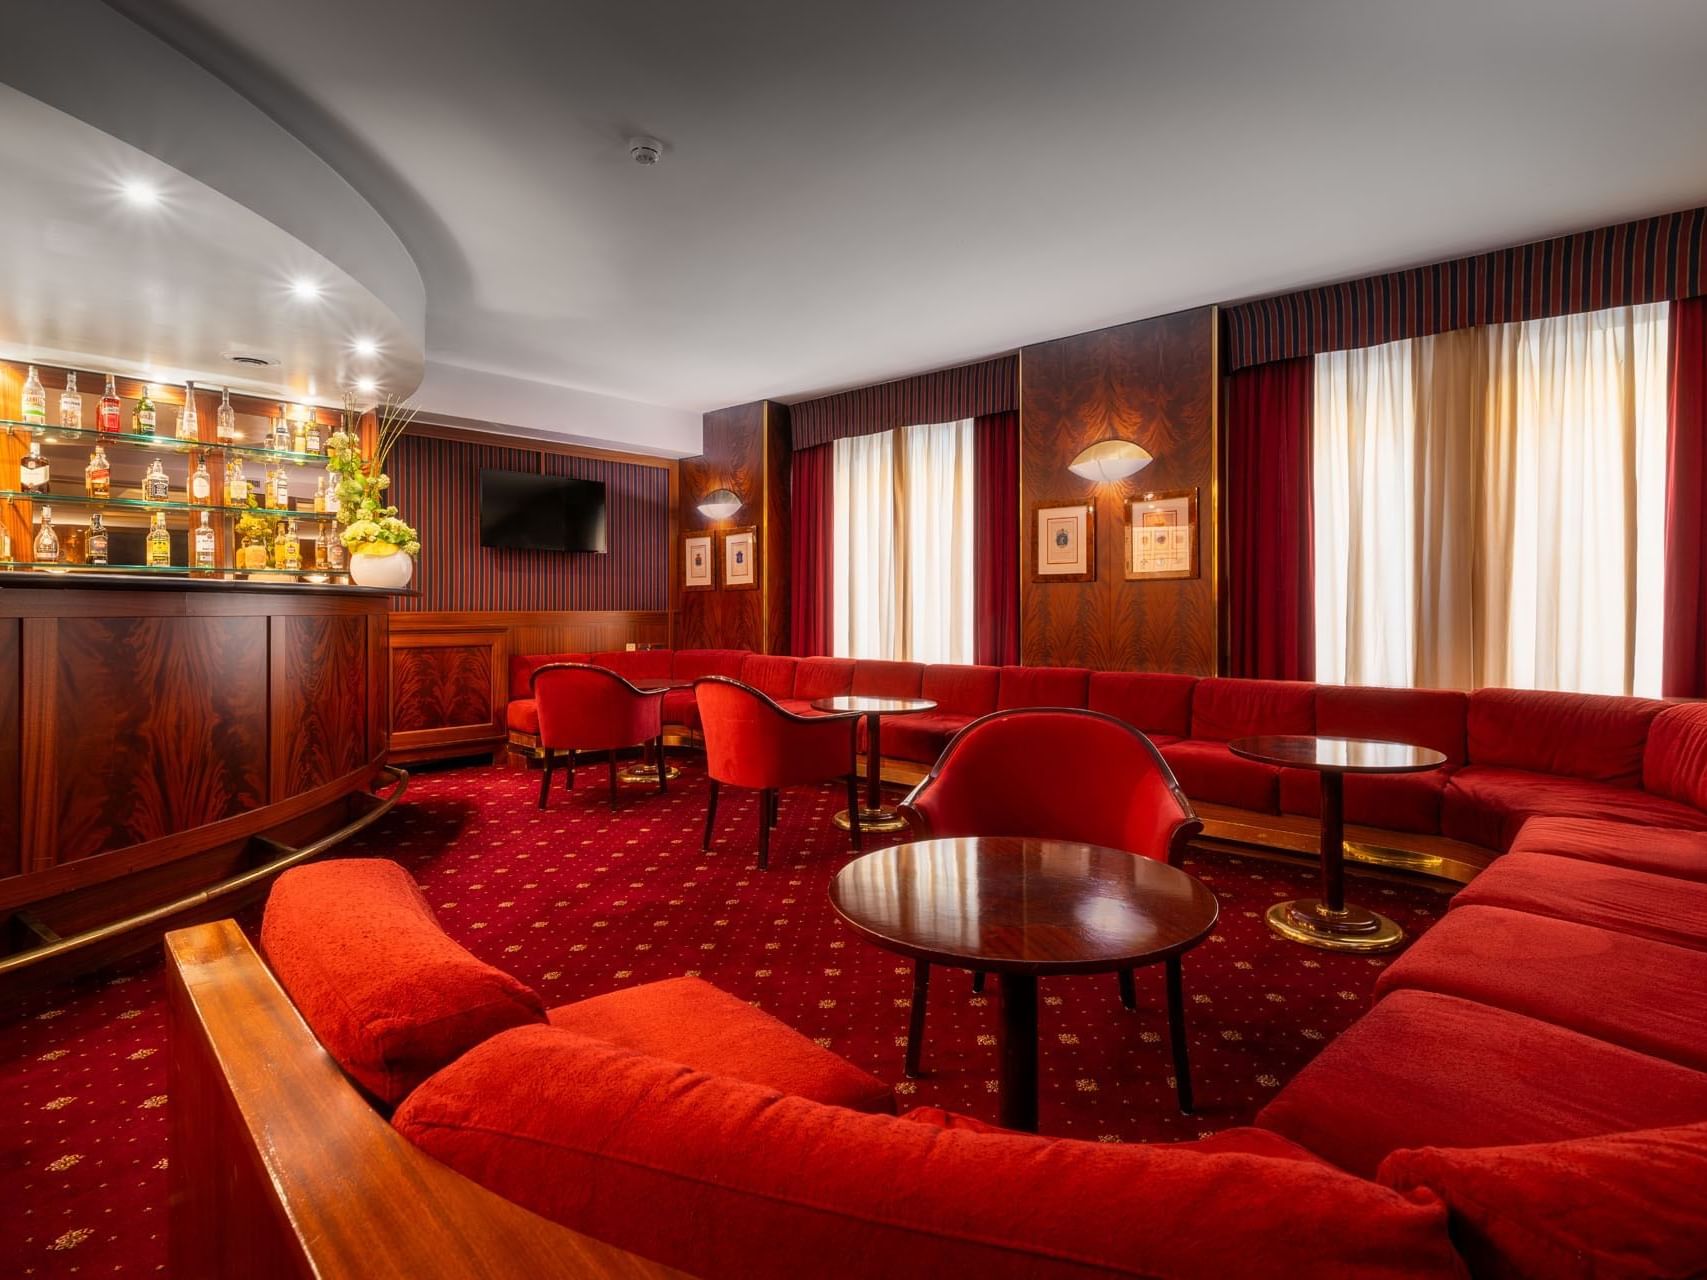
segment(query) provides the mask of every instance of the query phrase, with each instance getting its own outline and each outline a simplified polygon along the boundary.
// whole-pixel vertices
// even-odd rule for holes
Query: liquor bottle
[[[46,458],[40,453],[39,442],[32,437],[25,457],[21,460],[20,471],[21,490],[28,493],[46,493],[49,487],[50,477],[50,467]]]
[[[111,469],[103,447],[97,444],[91,454],[85,469],[85,484],[87,493],[91,498],[108,499],[111,493]]]
[[[195,566],[203,568],[214,567],[216,535],[209,522],[211,513],[204,511],[201,515],[201,523],[194,531],[194,545],[193,562]]]
[[[156,408],[148,393],[148,385],[144,384],[133,413],[133,433],[141,435],[152,435],[156,433],[157,419]]]
[[[27,377],[22,390],[22,418],[24,422],[34,425],[46,425],[46,400],[45,389],[39,378],[36,368],[32,365],[28,367]]]
[[[326,481],[324,476],[319,476],[316,481],[316,486],[313,498],[313,510],[317,513],[325,513],[326,489]]]
[[[288,475],[282,465],[274,463],[266,473],[266,490],[265,505],[277,510],[289,510],[289,484]]]
[[[144,473],[142,485],[144,498],[153,501],[163,501],[168,499],[169,495],[170,482],[160,460],[156,458],[151,461]]]
[[[308,452],[307,439],[307,425],[303,419],[299,418],[292,423],[291,442],[291,450],[299,454]]]
[[[60,543],[52,524],[52,506],[43,505],[41,517],[41,528],[34,541],[33,558],[35,562],[47,564],[56,563],[60,560]]]
[[[344,567],[345,550],[341,540],[336,531],[332,529],[325,537],[327,561],[329,569],[334,572],[341,572]]]
[[[327,534],[324,528],[314,542],[313,564],[316,571],[325,571],[328,567],[327,542]]]
[[[195,399],[195,390],[193,382],[185,383],[185,401],[178,418],[176,434],[179,439],[194,440],[199,438],[199,419]]]
[[[271,443],[273,448],[282,451],[289,451],[291,447],[291,425],[287,412],[287,406],[280,404],[279,409],[279,414],[273,421],[273,437]]]
[[[0,570],[11,571],[13,559],[11,536],[9,530],[0,529]]]
[[[311,418],[306,423],[304,429],[304,446],[301,452],[312,454],[320,454],[323,450],[323,444],[320,425],[317,421]]]
[[[211,476],[207,467],[205,455],[198,455],[197,462],[190,476],[188,484],[189,501],[195,504],[207,504],[211,499]]]
[[[230,459],[226,469],[226,499],[227,505],[239,507],[247,506],[249,499],[249,483],[245,475],[242,459],[239,457]]]
[[[340,509],[338,494],[338,478],[330,475],[326,479],[326,485],[322,507],[324,512],[329,515],[336,516]]]
[[[216,413],[216,436],[221,443],[236,443],[237,435],[234,409],[230,402],[229,387],[223,389],[221,401]]]
[[[69,429],[81,429],[82,425],[81,411],[82,407],[82,399],[76,388],[76,372],[68,372],[65,387],[59,400],[60,426]]]
[[[100,431],[117,433],[121,431],[122,411],[122,403],[116,391],[116,384],[114,376],[110,374],[106,377],[105,389],[98,406],[97,425]]]
[[[108,563],[109,535],[102,518],[101,511],[91,512],[86,545],[89,564],[104,565]]]
[[[300,536],[295,518],[289,518],[284,523],[279,536],[276,554],[276,567],[287,570],[295,571],[301,569],[301,557]]]
[[[152,523],[146,538],[145,562],[148,567],[170,565],[170,537],[167,529],[165,512],[155,512]]]

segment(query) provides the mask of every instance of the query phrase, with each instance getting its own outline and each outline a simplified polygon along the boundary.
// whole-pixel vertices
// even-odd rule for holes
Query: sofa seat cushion
[[[1512,1012],[1434,992],[1398,990],[1383,999],[1312,1061],[1259,1114],[1256,1121],[1356,1174],[1372,1178],[1385,1156],[1400,1148],[1491,1146],[1581,1138],[1631,1129],[1692,1123],[1707,1114],[1707,1074]]]
[[[1707,881],[1707,832],[1648,827],[1633,831],[1629,824],[1597,819],[1541,816],[1532,818],[1521,827],[1509,850],[1513,852],[1540,852],[1699,881]]]
[[[1506,850],[1525,822],[1534,815],[1600,818],[1650,826],[1707,829],[1707,813],[1631,787],[1516,769],[1472,765],[1451,775],[1442,800],[1442,830],[1447,836],[1497,850]]]
[[[1469,694],[1466,726],[1468,759],[1471,764],[1567,776],[1634,787],[1641,783],[1645,745],[1650,723],[1667,704],[1654,699],[1487,687]]]
[[[1707,949],[1707,884],[1575,859],[1537,853],[1507,853],[1456,895],[1454,906],[1480,905],[1501,907],[1578,922],[1674,945]]]
[[[1162,673],[1114,672],[1092,672],[1089,680],[1087,706],[1092,710],[1115,716],[1155,739],[1158,735],[1173,739],[1190,737],[1192,692],[1199,679],[1195,676]]]
[[[898,698],[919,697],[925,664],[921,663],[857,659],[851,692],[858,695]]]
[[[1186,739],[1158,746],[1187,797],[1194,802],[1222,804],[1270,814],[1278,812],[1278,784],[1280,768],[1234,756],[1225,742]]]
[[[817,1044],[769,1014],[701,979],[682,977],[627,988],[552,1009],[548,1017],[553,1026],[717,1076],[727,1076],[782,1093],[866,1112],[894,1113],[893,1088]]]
[[[1229,1276],[1357,1275],[1364,1280],[1463,1275],[1446,1233],[1446,1211],[1432,1196],[1411,1198],[1311,1161],[941,1128],[832,1107],[680,1066],[550,1027],[523,1029],[467,1055],[411,1098],[393,1122],[404,1138],[472,1180],[554,1221],[709,1280],[878,1277],[976,1276],[983,1280],[1070,1280],[1114,1276],[1199,1280]]]
[[[968,718],[975,718],[996,710],[1001,669],[995,666],[944,664],[926,665],[922,676],[919,696],[937,702],[937,710],[945,714]]]
[[[535,700],[531,698],[511,699],[506,708],[506,723],[508,731],[537,737],[539,730],[538,710]]]
[[[261,927],[260,945],[271,970],[325,1050],[347,1074],[383,1104],[395,1105],[424,1079],[486,1038],[520,1025],[545,1021],[545,1008],[536,993],[518,979],[478,959],[444,933],[414,881],[395,863],[381,859],[342,859],[299,865],[281,874],[270,890]]]
[[[1346,822],[1414,833],[1435,834],[1440,833],[1442,799],[1449,777],[1443,769],[1413,774],[1350,776],[1344,778],[1344,817]],[[1281,813],[1320,817],[1321,777],[1316,771],[1288,768],[1280,771],[1279,800]]]
[[[1379,1181],[1400,1190],[1434,1192],[1448,1205],[1453,1235],[1476,1275],[1531,1280],[1594,1276],[1604,1280],[1646,1280],[1703,1275],[1707,1265],[1707,1123],[1613,1134],[1564,1142],[1460,1150],[1427,1148],[1394,1152],[1380,1167]]]
[[[700,724],[696,697],[693,688],[667,689],[662,700],[662,719],[665,724],[681,726],[697,730]]]
[[[1083,708],[1087,705],[1089,669],[1015,666],[1001,667],[998,694],[998,709],[1004,710],[1028,707],[1058,707]]]
[[[1207,678],[1198,681],[1193,690],[1191,733],[1192,738],[1222,742],[1253,735],[1314,734],[1316,687],[1313,683],[1235,678]]]
[[[800,660],[788,656],[749,654],[742,661],[739,680],[777,700],[794,697],[794,685]]]
[[[929,765],[935,763],[954,734],[978,717],[961,714],[947,714],[934,712],[883,718],[880,730],[880,746],[883,757]]]
[[[715,675],[739,679],[742,662],[748,654],[747,650],[731,649],[684,649],[674,651],[671,667],[671,674],[674,678],[688,680]]]
[[[851,691],[855,665],[852,659],[824,657],[808,657],[797,660],[792,693],[795,698],[807,700],[845,695]]]
[[[1189,1151],[1204,1153],[1236,1153],[1321,1163],[1320,1157],[1274,1132],[1252,1126],[1229,1128],[1200,1139],[1167,1144],[1171,1152]],[[1020,1132],[980,1119],[934,1106],[914,1108],[901,1114],[900,1119],[939,1128],[989,1134],[1014,1134]]]
[[[1501,1008],[1704,1071],[1707,1066],[1707,958],[1707,950],[1694,950],[1565,920],[1474,904],[1455,906],[1425,937],[1386,969],[1376,984],[1377,997],[1402,988],[1434,991]]]

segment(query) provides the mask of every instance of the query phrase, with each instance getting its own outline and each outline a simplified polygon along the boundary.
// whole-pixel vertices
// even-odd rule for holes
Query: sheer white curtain
[[[974,659],[974,423],[968,419],[949,423],[908,426],[895,431],[836,441],[834,460],[834,596],[833,651],[837,656],[970,664]]]

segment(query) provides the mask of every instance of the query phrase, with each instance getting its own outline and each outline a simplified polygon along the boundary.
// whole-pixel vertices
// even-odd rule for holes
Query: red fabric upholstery
[[[595,654],[589,659],[590,663],[610,670],[630,680],[663,679],[671,677],[673,664],[673,651],[666,649],[636,650],[611,651]]]
[[[886,697],[919,697],[924,668],[924,664],[881,660],[856,660],[852,690],[855,694]]]
[[[926,667],[921,678],[920,696],[937,702],[937,713],[963,718],[963,722],[996,710],[1001,668],[990,666],[935,664]]]
[[[1197,1140],[1166,1144],[1171,1152],[1189,1151],[1203,1153],[1235,1153],[1321,1163],[1321,1158],[1273,1132],[1255,1127],[1235,1127]],[[989,1122],[937,1107],[918,1107],[901,1114],[900,1119],[937,1128],[987,1134],[1013,1134],[1017,1132]]]
[[[1668,706],[1650,724],[1643,764],[1643,787],[1650,792],[1707,811],[1707,701]]]
[[[972,721],[974,717],[958,714],[921,713],[913,715],[884,717],[880,731],[882,754],[885,758],[903,760],[929,765],[936,762],[954,735]],[[861,726],[861,751],[866,749],[863,720]]]
[[[768,698],[741,684],[709,678],[696,684],[709,776],[719,782],[754,789],[780,788],[819,782],[848,775],[852,767],[852,720],[824,718],[805,722],[794,720]]]
[[[1344,777],[1344,821],[1398,831],[1431,834],[1440,833],[1442,803],[1448,780],[1444,770],[1416,774],[1352,776]],[[1314,817],[1320,814],[1321,776],[1312,770],[1281,769],[1279,783],[1279,804],[1281,813]]]
[[[1200,802],[1229,805],[1266,813],[1278,813],[1278,782],[1281,769],[1234,756],[1225,742],[1188,739],[1162,745],[1160,750],[1187,795]]]
[[[749,654],[743,659],[739,678],[741,682],[759,690],[774,699],[786,699],[794,696],[794,685],[800,660],[785,656]]]
[[[1026,707],[1059,707],[1082,708],[1087,705],[1089,672],[1085,669],[1012,666],[1000,667],[997,707],[1004,710]]]
[[[1594,1276],[1602,1280],[1642,1280],[1707,1275],[1707,1123],[1629,1132],[1564,1142],[1458,1150],[1425,1149],[1394,1152],[1380,1167],[1380,1182],[1403,1191],[1429,1190],[1442,1198],[1451,1212],[1453,1237],[1478,1276],[1533,1280]]]
[[[1395,1149],[1425,1146],[1473,1147],[1571,1139],[1632,1129],[1690,1123],[1707,1114],[1707,1074],[1507,1011],[1433,992],[1399,989],[1382,1000],[1295,1077],[1256,1118],[1258,1125],[1278,1132],[1353,1173],[1372,1178],[1383,1159]]]
[[[1323,685],[1316,687],[1314,732],[1325,735],[1401,740],[1440,751],[1447,756],[1446,770],[1466,763],[1466,720],[1468,705],[1466,695],[1460,691]]]
[[[893,1087],[850,1064],[753,1005],[698,978],[683,977],[627,988],[553,1009],[548,1014],[551,1025],[714,1075],[744,1081],[786,1094],[867,1112],[893,1114],[895,1107]]]
[[[1006,835],[1074,840],[1124,850],[1163,861],[1169,860],[1175,838],[1195,817],[1179,796],[1171,774],[1143,738],[1123,723],[1090,711],[1026,709],[996,714],[973,723],[952,742],[932,775],[919,784],[907,801],[929,836]]]
[[[1315,732],[1315,701],[1317,686],[1311,683],[1239,679],[1206,678],[1197,683],[1193,691],[1191,735],[1194,739],[1224,742],[1247,736],[1273,734],[1309,734]]]
[[[1707,950],[1692,950],[1587,925],[1503,908],[1466,905],[1454,907],[1423,939],[1395,961],[1377,980],[1376,997],[1403,987],[1434,991],[1516,1012],[1677,1063],[1707,1071],[1707,1004],[1700,998],[1707,989]]]
[[[1366,1279],[1463,1275],[1446,1235],[1444,1209],[1431,1198],[1414,1200],[1310,1161],[950,1130],[831,1107],[687,1069],[554,1028],[519,1029],[470,1053],[412,1096],[393,1122],[407,1139],[466,1176],[548,1218],[710,1280],[795,1277],[978,1276],[982,1280],[1081,1280],[1093,1275],[1196,1278],[1355,1275]]]
[[[1088,681],[1088,709],[1115,716],[1147,734],[1182,738],[1190,735],[1192,692],[1198,680],[1192,676],[1155,673],[1092,672]]]
[[[1442,797],[1442,829],[1446,835],[1495,849],[1506,849],[1527,820],[1536,814],[1609,819],[1635,824],[1707,830],[1707,813],[1631,787],[1514,769],[1472,766],[1452,774]]]
[[[540,997],[517,979],[477,959],[445,934],[412,879],[395,863],[378,859],[347,859],[305,864],[283,872],[270,889],[259,940],[268,965],[321,1044],[347,1074],[384,1104],[395,1105],[423,1080],[487,1038],[514,1027],[545,1020]]]
[[[1522,826],[1509,851],[1547,853],[1687,879],[1707,882],[1707,832],[1645,827],[1635,832],[1625,823],[1579,818],[1534,817]]]
[[[700,723],[696,698],[691,688],[665,690],[662,703],[661,717],[665,724],[682,726],[692,729],[698,729]]]
[[[506,722],[508,730],[533,736],[538,734],[538,712],[536,702],[531,698],[512,699],[506,706]]]
[[[509,660],[510,700],[531,698],[531,679],[533,671],[544,665],[558,663],[586,663],[591,661],[591,656],[583,653],[559,653],[551,654],[512,655]]]
[[[639,691],[614,672],[583,665],[537,669],[533,682],[541,746],[553,750],[603,750],[641,745],[658,738],[662,731],[662,691]]]
[[[1675,945],[1707,950],[1707,884],[1540,853],[1507,853],[1456,895],[1453,904],[1494,906],[1570,920]]]
[[[1468,760],[1474,764],[1554,774],[1634,787],[1640,785],[1645,744],[1650,722],[1667,705],[1657,700],[1557,692],[1488,688],[1469,694],[1467,722]]]
[[[674,678],[689,680],[711,675],[720,675],[739,679],[741,665],[748,654],[747,650],[731,649],[689,649],[675,651],[670,673]]]
[[[855,665],[852,659],[825,657],[810,657],[797,660],[792,697],[809,702],[814,699],[844,695],[850,693]]]

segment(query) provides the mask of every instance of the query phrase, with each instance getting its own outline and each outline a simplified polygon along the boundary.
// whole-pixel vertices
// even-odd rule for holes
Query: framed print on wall
[[[1032,504],[1034,553],[1033,582],[1092,581],[1095,577],[1095,503],[1082,502],[1043,502]]]
[[[727,530],[722,533],[722,585],[725,590],[758,589],[756,535],[756,528],[752,526]]]
[[[709,533],[683,535],[683,590],[713,590],[715,585],[713,535]]]
[[[1130,580],[1188,579],[1200,577],[1197,488],[1147,493],[1125,502],[1125,579]]]

